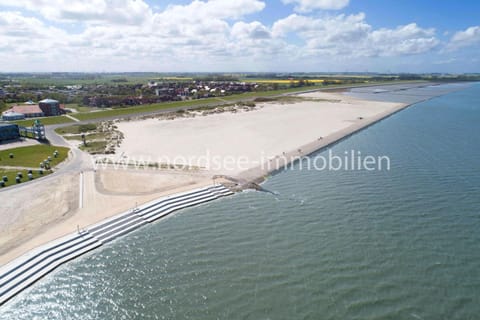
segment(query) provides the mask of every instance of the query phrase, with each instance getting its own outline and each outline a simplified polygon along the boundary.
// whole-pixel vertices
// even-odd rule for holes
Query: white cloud
[[[480,44],[480,26],[472,26],[463,31],[459,31],[454,34],[450,41],[447,48],[453,50],[477,44]]]
[[[142,0],[17,0],[13,1],[7,0],[0,0],[0,5],[25,9],[33,12],[37,12],[47,20],[53,21],[70,22],[92,22],[96,23],[104,21],[116,24],[140,24],[152,14],[150,7]]]
[[[9,54],[38,53],[42,55],[52,46],[60,45],[67,35],[63,30],[53,27],[45,25],[43,22],[35,18],[29,17],[24,17],[20,12],[3,12],[0,16],[0,51],[7,49]]]
[[[209,1],[194,1],[186,5],[167,6],[163,11],[147,16],[141,24],[134,25],[124,24],[114,24],[107,21],[87,24],[82,32],[78,34],[71,34],[67,37],[63,37],[64,44],[50,50],[60,52],[63,57],[62,61],[80,59],[84,61],[91,61],[87,65],[96,64],[112,68],[134,70],[138,68],[154,70],[170,69],[176,66],[192,68],[197,71],[196,65],[204,69],[211,62],[225,59],[225,66],[232,65],[232,57],[242,57],[250,55],[258,56],[272,48],[281,51],[281,46],[269,43],[269,30],[259,22],[245,23],[237,20],[249,14],[263,9],[266,4],[257,0],[239,0],[235,2],[228,2],[216,0]],[[110,61],[100,63],[94,61],[103,61],[109,59]],[[72,66],[77,67],[80,63],[75,62]]]
[[[161,13],[162,16],[167,16],[170,18],[176,17],[186,21],[188,19],[193,19],[194,22],[208,18],[223,19],[238,19],[246,15],[262,11],[266,5],[263,1],[255,0],[237,0],[233,1],[217,0],[201,1],[195,0],[187,5],[172,5],[167,7],[166,10]]]
[[[257,21],[252,22],[250,23],[246,23],[241,21],[234,24],[231,31],[231,35],[236,38],[245,39],[245,38],[258,39],[267,39],[271,38],[271,33],[266,26]]]
[[[284,36],[292,32],[304,34],[304,35],[312,31],[319,30],[320,28],[319,24],[320,20],[316,20],[316,19],[305,16],[293,14],[285,18],[278,20],[273,24],[272,31],[275,36]]]
[[[391,29],[381,29],[375,30],[366,22],[364,13],[353,15],[345,15],[329,16],[321,18],[315,18],[294,14],[278,21],[272,27],[273,35],[286,37],[293,32],[302,38],[305,42],[306,52],[312,55],[332,56],[336,55],[364,57],[375,56],[393,56],[417,54],[429,51],[436,47],[439,43],[435,36],[435,30],[419,28],[415,23]]]
[[[419,27],[414,23],[411,24],[400,26],[395,29],[381,29],[374,31],[370,34],[368,43],[371,44],[371,51],[372,55],[389,56],[404,55],[417,54],[427,52],[438,46],[440,42],[435,36],[435,30],[431,28],[429,29],[424,29]]]
[[[295,10],[299,12],[309,12],[313,10],[337,10],[342,9],[349,5],[349,0],[282,0],[284,4],[296,3]]]
[[[261,23],[257,21],[246,23],[241,21],[236,23],[232,26],[230,36],[227,47],[229,54],[235,57],[250,57],[257,61],[260,60],[264,63],[282,57],[287,59],[295,55],[296,48],[280,38],[273,37],[271,30]]]
[[[391,61],[404,59],[398,57],[429,52],[440,46],[434,29],[423,28],[413,23],[393,28],[374,29],[363,13],[349,15],[332,13],[319,15],[293,13],[269,25],[256,21],[249,20],[249,15],[262,11],[266,5],[264,0],[193,0],[187,4],[163,6],[163,11],[154,11],[142,0],[49,0],[18,0],[7,5],[20,7],[21,12],[8,11],[0,13],[0,60],[11,61],[8,67],[18,66],[44,70],[105,71],[123,70],[128,71],[214,71],[229,70],[262,71],[304,68],[308,71],[321,66],[328,68],[343,67],[348,60],[353,65],[363,68],[362,61],[381,59]],[[478,41],[479,27],[473,27],[453,35],[451,42],[458,46]],[[75,25],[74,32],[70,32],[70,22],[85,22]],[[106,8],[113,3],[115,8],[108,13]],[[41,18],[27,16],[37,12]],[[0,5],[11,1],[0,0]],[[48,24],[52,21],[56,22],[54,27]]]

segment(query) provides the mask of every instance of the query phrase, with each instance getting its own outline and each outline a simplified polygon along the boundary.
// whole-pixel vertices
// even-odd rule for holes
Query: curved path
[[[33,187],[38,184],[53,180],[64,174],[81,173],[79,172],[93,170],[93,164],[90,155],[75,147],[73,147],[54,131],[55,127],[65,126],[65,124],[61,125],[49,126],[45,127],[47,139],[51,145],[57,146],[61,146],[70,148],[70,153],[68,158],[62,163],[58,165],[53,173],[44,177],[40,178],[17,185],[13,185],[4,189],[0,189],[0,192],[15,189],[21,189]]]

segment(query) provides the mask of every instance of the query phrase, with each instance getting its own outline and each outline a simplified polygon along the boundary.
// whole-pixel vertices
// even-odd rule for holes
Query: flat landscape
[[[80,157],[82,151],[75,151],[72,161],[83,167],[83,171],[67,169],[75,164],[66,164],[65,173],[49,178],[49,182],[35,181],[34,185],[4,191],[3,196],[11,198],[8,205],[4,205],[2,211],[0,262],[5,262],[28,249],[76,230],[77,226],[84,227],[164,195],[211,184],[214,175],[225,175],[239,178],[242,173],[284,153],[304,154],[298,147],[329,136],[344,129],[368,123],[369,119],[383,113],[387,113],[404,105],[396,103],[364,101],[336,93],[313,92],[259,103],[254,107],[245,106],[218,113],[212,108],[189,112],[190,116],[178,116],[171,120],[149,119],[116,122],[116,126],[125,137],[114,155],[97,155],[97,159],[110,159],[114,161],[138,161],[142,164],[150,164],[136,169],[130,166],[117,168],[111,165],[96,164],[88,157]],[[34,167],[55,150],[59,150],[63,160],[68,149],[63,147],[37,145],[28,147],[28,154],[36,156],[24,159],[25,148],[2,151],[0,164],[30,166]],[[76,150],[79,143],[78,134],[96,131],[98,125],[81,124],[55,129],[69,139],[63,143]],[[26,191],[34,189],[37,195],[33,201],[26,201],[29,197]],[[183,159],[192,162],[186,166],[175,161]],[[221,167],[216,167],[215,159],[220,161]],[[14,159],[8,157],[9,153],[15,153]]]
[[[170,120],[151,119],[147,120],[122,122],[118,123],[118,128],[124,135],[124,139],[114,158],[174,165],[188,165],[217,174],[235,176],[246,170],[263,164],[271,159],[289,153],[304,154],[297,149],[306,144],[325,138],[334,133],[363,122],[368,122],[371,117],[397,108],[403,105],[397,103],[364,101],[339,94],[314,92],[300,95],[291,102],[276,101],[260,103],[254,108],[236,112],[226,112],[205,116],[200,112],[195,117],[177,118]]]
[[[480,1],[244,0],[56,0],[0,0],[0,271],[0,320],[137,319],[275,319],[462,320],[479,318],[480,310],[480,140]]]

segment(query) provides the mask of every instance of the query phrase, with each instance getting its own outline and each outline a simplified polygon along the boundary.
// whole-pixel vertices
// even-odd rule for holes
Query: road
[[[70,148],[70,154],[69,158],[57,167],[54,173],[41,178],[15,185],[9,186],[8,188],[0,189],[0,192],[15,189],[21,190],[25,188],[29,190],[35,190],[28,188],[33,188],[39,184],[43,184],[49,181],[53,181],[62,175],[69,174],[76,174],[85,171],[89,171],[93,170],[93,164],[90,155],[77,148],[70,145],[60,136],[54,132],[54,126],[45,127],[47,139],[49,140],[49,144],[57,146],[64,146]]]

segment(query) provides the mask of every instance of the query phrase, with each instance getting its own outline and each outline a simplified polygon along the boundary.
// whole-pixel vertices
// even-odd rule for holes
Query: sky
[[[480,0],[269,0],[4,0],[0,0],[0,72],[309,72],[460,73],[480,73]]]

